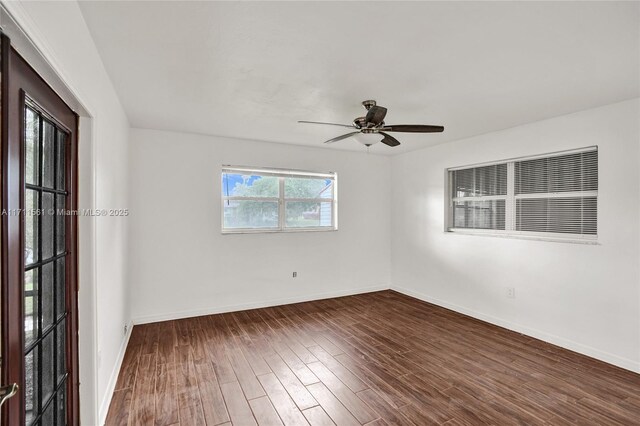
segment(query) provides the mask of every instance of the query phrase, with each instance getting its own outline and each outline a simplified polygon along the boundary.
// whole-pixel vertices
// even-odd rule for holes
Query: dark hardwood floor
[[[391,291],[384,291],[354,296],[136,326],[132,333],[107,418],[107,425],[284,425],[382,425],[575,424],[624,425],[640,424],[640,376],[557,347]]]

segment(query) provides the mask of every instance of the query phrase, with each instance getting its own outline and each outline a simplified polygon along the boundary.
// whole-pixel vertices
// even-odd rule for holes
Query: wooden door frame
[[[77,212],[78,202],[78,129],[79,117],[57,96],[53,90],[38,74],[11,46],[9,38],[4,33],[1,37],[2,49],[2,128],[1,134],[2,176],[2,210],[21,209],[24,205],[24,174],[21,167],[24,162],[24,149],[20,141],[24,133],[24,92],[17,89],[27,85],[30,97],[34,98],[42,109],[58,119],[70,134],[70,149],[67,153],[68,168],[66,178],[69,195],[69,204],[71,212]],[[2,337],[7,344],[2,345],[2,383],[22,383],[24,376],[23,294],[24,264],[22,215],[6,215],[2,215],[2,254],[0,260],[2,264]],[[69,357],[67,364],[67,412],[70,425],[79,425],[79,369],[78,346],[78,226],[76,213],[66,216],[66,244],[70,252],[66,262],[67,278],[66,305],[70,311],[67,322],[67,333],[66,350]],[[2,425],[24,425],[23,392],[22,388],[20,393],[6,402],[2,414]],[[8,300],[21,300],[21,303],[9,304]],[[17,320],[21,327],[15,326]]]

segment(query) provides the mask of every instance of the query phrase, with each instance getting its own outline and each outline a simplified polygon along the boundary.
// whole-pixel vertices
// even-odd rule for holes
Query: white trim
[[[280,201],[280,198],[276,197],[260,197],[240,196],[222,196],[223,202],[227,200],[232,201],[236,200],[239,201],[250,201],[267,202],[271,202],[276,203]]]
[[[334,230],[338,231],[338,177],[336,172],[334,175],[333,187],[332,189],[333,193],[332,216],[333,226]]]
[[[239,228],[235,229],[231,228],[222,230],[221,233],[223,235],[236,234],[266,234],[270,233],[274,234],[283,233],[308,232],[334,232],[338,230],[338,229],[332,226],[325,227],[290,227],[281,229],[279,228]]]
[[[428,296],[422,293],[400,286],[392,285],[391,289],[408,296],[478,319],[500,327],[526,335],[581,354],[619,367],[633,372],[640,373],[640,362],[619,356],[549,333],[496,317],[461,306]]]
[[[508,162],[507,165],[507,197],[505,201],[505,230],[509,232],[513,231],[516,227],[516,205],[514,193],[515,193],[515,186],[509,182],[515,182],[515,167],[514,162]]]
[[[362,294],[390,289],[389,284],[380,284],[380,285],[344,290],[333,291],[313,294],[312,295],[298,296],[288,298],[274,299],[267,301],[257,301],[246,303],[216,307],[174,312],[164,314],[160,314],[137,317],[133,319],[133,324],[135,325],[193,317],[254,309],[270,307],[296,303],[300,303],[331,298]]]
[[[286,226],[286,204],[283,200],[285,192],[285,185],[284,178],[280,177],[278,179],[279,194],[277,202],[278,202],[278,224],[279,230],[284,230]],[[223,233],[225,230],[223,225],[223,227]],[[221,212],[224,214],[224,211]]]
[[[223,196],[223,200],[238,201],[248,201],[271,202],[279,202],[281,199],[277,197],[262,197],[240,196]],[[329,203],[333,202],[333,198],[285,198],[281,200],[285,202],[306,202],[325,203]],[[281,180],[282,184],[285,181]]]
[[[540,241],[559,242],[580,244],[599,245],[596,235],[569,234],[536,232],[524,231],[508,231],[488,229],[450,228],[444,233],[466,235],[483,236],[503,238],[509,238]]]
[[[450,201],[457,202],[464,202],[471,201],[469,202],[480,201],[484,201],[503,200],[507,200],[508,196],[509,195],[492,195],[490,196],[479,196],[457,197],[453,197]]]
[[[283,199],[284,203],[293,202],[304,202],[323,203],[331,203],[333,202],[333,198],[286,198],[286,197]]]
[[[292,169],[286,169],[262,167],[242,166],[222,165],[222,173],[226,172],[230,173],[237,172],[250,172],[262,175],[268,175],[306,177],[310,177],[314,178],[323,177],[332,179],[335,178],[336,172],[320,172]]]
[[[124,337],[120,347],[116,361],[107,385],[105,396],[99,408],[99,425],[103,425],[106,423],[106,419],[117,381],[122,365],[127,346],[129,342],[133,327],[133,323],[129,322],[127,326],[127,332]]]
[[[561,198],[575,198],[598,197],[598,191],[590,190],[592,191],[577,191],[565,192],[543,193],[534,193],[520,194],[514,195],[514,199],[538,199]]]
[[[83,416],[82,403],[90,408],[91,421],[99,420],[98,381],[98,339],[99,333],[97,317],[98,297],[97,284],[98,280],[97,261],[97,226],[95,215],[78,219],[78,313],[79,335],[78,349],[80,362],[82,362],[82,338],[90,340],[91,351],[88,362],[93,371],[89,373],[92,377],[92,389],[85,394],[86,384],[83,388],[82,375],[83,367],[80,363],[80,397],[81,407],[80,412],[81,420],[87,417],[86,412]],[[84,192],[81,181],[79,181],[78,194],[78,206],[93,209],[97,206],[97,156],[94,142],[97,140],[96,120],[92,118],[79,116],[78,175],[81,176],[81,170],[85,167],[81,162],[88,158],[90,171],[85,183],[88,188],[87,204],[85,204],[82,197]],[[90,306],[81,304],[84,298],[83,293],[89,293]],[[91,405],[87,404],[86,397],[83,403],[82,394],[92,398]],[[83,332],[84,327],[92,327],[92,333]],[[83,134],[91,134],[86,139],[82,138]],[[84,131],[84,125],[90,129]],[[82,153],[89,150],[88,155]],[[86,246],[82,247],[84,239]],[[82,259],[86,256],[87,260]]]

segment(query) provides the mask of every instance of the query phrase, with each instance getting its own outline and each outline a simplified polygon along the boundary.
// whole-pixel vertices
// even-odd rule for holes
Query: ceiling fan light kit
[[[386,132],[427,133],[444,132],[444,126],[428,125],[385,125],[384,119],[387,113],[387,108],[377,105],[376,100],[366,100],[361,103],[367,112],[366,116],[354,119],[351,125],[333,123],[310,121],[297,121],[300,123],[330,125],[350,128],[354,131],[331,139],[324,142],[328,144],[352,137],[367,147],[379,142],[392,147],[400,145],[400,142]]]
[[[354,135],[355,139],[362,144],[367,147],[369,147],[381,141],[382,137],[382,136],[376,133],[358,133]]]

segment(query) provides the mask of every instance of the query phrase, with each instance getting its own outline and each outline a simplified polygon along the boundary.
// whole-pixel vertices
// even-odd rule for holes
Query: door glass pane
[[[66,373],[66,360],[65,356],[66,352],[66,320],[63,320],[58,324],[56,334],[57,360],[57,377],[56,384],[59,384],[63,380]]]
[[[58,392],[57,399],[57,407],[58,413],[57,422],[57,426],[66,426],[66,386],[63,384]]]
[[[54,236],[54,194],[49,192],[42,192],[42,213],[41,217],[42,223],[42,230],[41,228],[42,236],[41,240],[42,252],[42,259],[45,260],[53,256]]]
[[[25,212],[24,216],[25,224],[24,230],[25,244],[25,265],[27,266],[38,261],[38,224],[39,220],[38,203],[38,194],[36,190],[26,189],[25,194]]]
[[[41,372],[42,376],[42,380],[41,384],[42,388],[42,394],[41,407],[43,408],[53,393],[54,389],[55,377],[54,350],[55,352],[54,339],[54,333],[50,332],[41,342],[42,358]]]
[[[25,356],[25,394],[26,424],[30,425],[35,417],[37,412],[38,402],[37,401],[38,390],[37,386],[38,382],[37,376],[39,368],[38,369],[37,347],[36,347]]]
[[[52,403],[47,406],[42,417],[40,421],[40,426],[54,426],[55,410],[56,406],[55,399]]]
[[[56,254],[62,254],[65,250],[65,229],[64,225],[65,221],[65,216],[62,212],[65,208],[65,204],[66,196],[62,195],[57,195],[56,198]]]
[[[53,324],[55,307],[54,304],[54,262],[50,262],[42,266],[41,270],[42,276],[41,306],[42,312],[42,328],[44,333],[49,326]]]
[[[57,171],[55,180],[56,182],[55,189],[64,190],[65,188],[65,165],[66,143],[67,136],[63,131],[58,131],[57,135],[56,152],[56,169]]]
[[[65,266],[66,260],[64,257],[57,260],[56,269],[56,318],[60,318],[64,314],[66,310],[66,291],[65,293],[66,285],[66,281]]]
[[[42,186],[50,188],[53,188],[55,179],[54,177],[55,151],[54,140],[55,142],[55,127],[46,120],[42,122],[43,128],[42,136],[43,140],[42,165],[42,177],[43,181]]]
[[[25,180],[27,184],[38,185],[39,165],[38,161],[39,155],[39,146],[38,142],[39,134],[39,123],[38,116],[31,108],[26,108],[25,115]]]
[[[25,347],[29,346],[36,340],[38,333],[38,269],[36,268],[25,273],[24,290],[24,320],[25,342]]]

